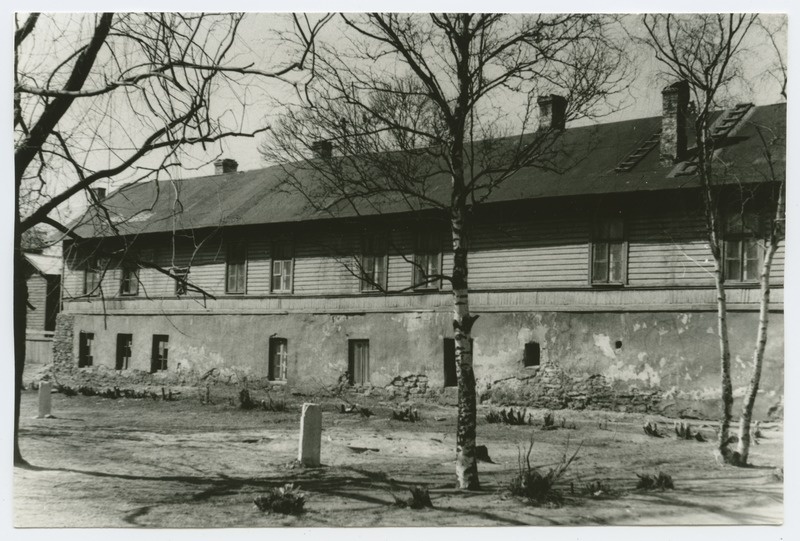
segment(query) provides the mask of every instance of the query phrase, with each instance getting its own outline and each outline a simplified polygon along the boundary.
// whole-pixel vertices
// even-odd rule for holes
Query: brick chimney
[[[219,159],[214,162],[215,174],[218,175],[237,172],[238,167],[238,163],[235,159],[225,158],[223,159]]]
[[[663,165],[672,165],[685,159],[687,148],[686,125],[689,96],[689,86],[687,81],[679,81],[666,87],[662,91],[662,127],[660,143],[660,160]]]
[[[563,130],[565,127],[567,100],[563,96],[552,94],[541,96],[537,99],[539,109],[539,130],[542,131],[551,129],[556,130]]]
[[[331,141],[326,141],[320,140],[318,141],[314,141],[311,145],[311,149],[314,154],[319,158],[330,158],[332,154],[333,145]]]

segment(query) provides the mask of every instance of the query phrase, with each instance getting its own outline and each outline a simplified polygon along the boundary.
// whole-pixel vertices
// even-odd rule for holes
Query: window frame
[[[438,230],[431,231],[418,231],[416,235],[412,274],[412,286],[414,290],[420,290],[422,291],[431,290],[437,291],[442,289],[442,277],[441,279],[443,260],[442,237]],[[422,274],[428,275],[422,268],[423,262],[423,257],[426,263],[435,260],[437,267],[436,274],[439,276],[434,280],[423,279]],[[430,247],[435,247],[435,250]]]
[[[762,242],[764,221],[763,213],[757,210],[745,207],[739,211],[723,213],[722,240],[722,272],[724,281],[739,284],[756,284],[760,282],[760,276],[764,258],[764,247]],[[732,277],[729,269],[730,251],[729,243],[738,243],[738,259],[739,271],[737,275]],[[732,216],[739,216],[740,231],[730,232],[730,220]],[[747,271],[747,261],[756,261],[755,276],[745,278]],[[751,217],[756,223],[755,229],[746,230],[746,217]],[[747,246],[754,247],[757,255],[755,259],[747,258]]]
[[[281,337],[270,337],[269,340],[268,352],[269,356],[268,373],[268,380],[277,383],[285,383],[288,379],[288,339]],[[285,356],[281,361],[278,368],[279,374],[275,375],[275,368],[273,361],[275,355],[279,350],[280,344],[285,346],[284,352]]]
[[[191,269],[188,267],[172,267],[171,271],[174,276],[174,293],[176,297],[187,295],[189,293],[188,288],[188,277]],[[227,283],[227,276],[226,278],[226,285]]]
[[[363,232],[361,240],[361,252],[358,263],[360,288],[360,292],[365,293],[380,293],[385,292],[388,288],[388,244],[384,231]],[[383,262],[382,274],[379,281],[374,278],[377,262]],[[368,257],[371,261],[371,267],[372,278],[367,278],[366,263]]]
[[[130,369],[130,362],[132,358],[132,350],[133,334],[129,333],[118,333],[117,338],[115,368],[117,370],[126,370]],[[127,358],[123,353],[127,347]],[[127,339],[127,342],[122,341]]]
[[[151,362],[150,371],[151,375],[158,372],[168,371],[169,361],[169,335],[161,334],[154,334],[152,338]],[[163,349],[164,354],[160,357],[158,346],[158,344],[163,342],[165,345]]]
[[[134,265],[125,265],[121,267],[120,284],[120,296],[139,296],[139,291],[140,280],[139,277],[139,267]],[[126,284],[132,284],[136,287],[132,290],[126,290]],[[126,273],[131,273],[131,276],[126,276]],[[133,280],[130,280],[132,276]]]
[[[628,284],[628,229],[626,217],[621,213],[613,214],[605,213],[595,217],[591,223],[590,237],[588,255],[588,281],[590,286],[597,287],[622,287]],[[595,275],[595,257],[596,249],[603,244],[607,249],[605,279],[598,279]],[[611,269],[611,245],[620,245],[620,280],[610,281]],[[620,235],[616,236],[610,234],[606,236],[599,233],[600,229],[611,229],[611,223],[618,219],[621,230]]]
[[[89,367],[93,366],[93,348],[95,337],[95,333],[91,332],[81,331],[79,333],[78,364],[78,368]]]
[[[371,385],[370,339],[348,339],[348,364],[349,384],[352,386],[366,386]],[[362,362],[361,369],[361,381],[356,381],[355,367],[356,363],[356,351],[359,347],[363,350],[366,345],[366,370]],[[366,374],[366,378],[363,378],[364,374]]]
[[[270,255],[270,292],[277,294],[292,294],[294,285],[293,277],[295,268],[294,245],[290,240],[275,240],[272,245]],[[274,283],[276,276],[279,277],[279,284],[282,286],[276,288]],[[275,275],[275,268],[276,262],[280,267],[281,272]],[[288,287],[283,287],[285,278],[288,274]],[[286,271],[286,263],[290,265],[287,273]]]
[[[248,244],[243,240],[237,240],[228,243],[226,251],[225,293],[228,295],[245,295],[247,291],[248,251]],[[231,288],[231,269],[241,267],[241,291],[237,288]],[[241,259],[235,258],[233,256],[241,256]]]
[[[88,259],[86,267],[84,270],[83,293],[86,296],[99,296],[101,291],[103,275],[108,266],[107,259],[95,256],[93,256]],[[91,288],[89,277],[93,277]]]

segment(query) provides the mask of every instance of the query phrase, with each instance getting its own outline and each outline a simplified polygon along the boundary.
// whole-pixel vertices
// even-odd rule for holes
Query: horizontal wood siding
[[[27,312],[26,329],[44,330],[45,326],[47,287],[47,280],[42,276],[38,274],[33,274],[27,281],[28,297],[28,301],[35,309],[28,308]]]
[[[470,288],[481,289],[529,288],[555,286],[586,285],[588,273],[588,221],[582,216],[561,216],[545,219],[540,217],[532,221],[477,227],[471,244],[472,250],[468,257]]]
[[[353,257],[359,249],[360,244],[358,235],[353,232],[345,232],[327,231],[315,235],[305,232],[296,238],[295,245],[294,294],[321,295],[343,293],[359,293],[359,279],[353,274],[357,272]]]
[[[635,214],[627,219],[628,257],[628,286],[636,286],[712,284],[713,280],[713,258],[704,237],[704,227],[702,218],[690,216],[679,212],[671,212],[667,209],[655,209],[649,208],[647,213]]]

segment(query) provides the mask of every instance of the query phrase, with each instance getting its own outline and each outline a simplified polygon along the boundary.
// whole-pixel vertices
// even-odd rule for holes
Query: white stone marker
[[[322,426],[322,414],[320,404],[306,403],[303,406],[301,419],[298,461],[305,466],[315,467],[320,466],[321,434]]]
[[[51,383],[43,381],[39,385],[39,392],[38,396],[39,400],[39,412],[37,418],[51,418]]]

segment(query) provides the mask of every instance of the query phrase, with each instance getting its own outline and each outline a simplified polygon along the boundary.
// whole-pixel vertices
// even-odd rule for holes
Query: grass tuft
[[[403,508],[409,507],[408,508],[417,510],[427,508],[433,508],[432,502],[427,488],[418,485],[409,489],[411,496],[405,500],[394,495],[396,505]]]
[[[644,490],[657,490],[674,489],[674,483],[672,478],[669,474],[659,471],[656,475],[644,474],[636,474],[639,479],[636,488]]]
[[[256,497],[253,501],[257,508],[263,512],[297,515],[301,514],[304,510],[305,500],[305,494],[299,491],[299,488],[290,483],[281,487],[272,489],[267,493]]]
[[[540,467],[531,466],[530,457],[534,444],[533,435],[528,445],[524,450],[521,446],[518,450],[518,472],[511,480],[508,487],[511,494],[518,497],[524,497],[531,505],[546,505],[559,506],[563,501],[562,495],[555,487],[566,471],[578,455],[581,446],[569,457],[566,450],[557,464],[545,473],[540,472]]]
[[[528,425],[532,424],[532,419],[524,408],[517,409],[510,407],[497,410],[491,410],[486,414],[485,418],[488,423],[499,423],[511,425]]]
[[[417,422],[421,420],[421,416],[417,410],[410,407],[406,407],[398,410],[393,410],[392,412],[391,419],[404,422]]]

